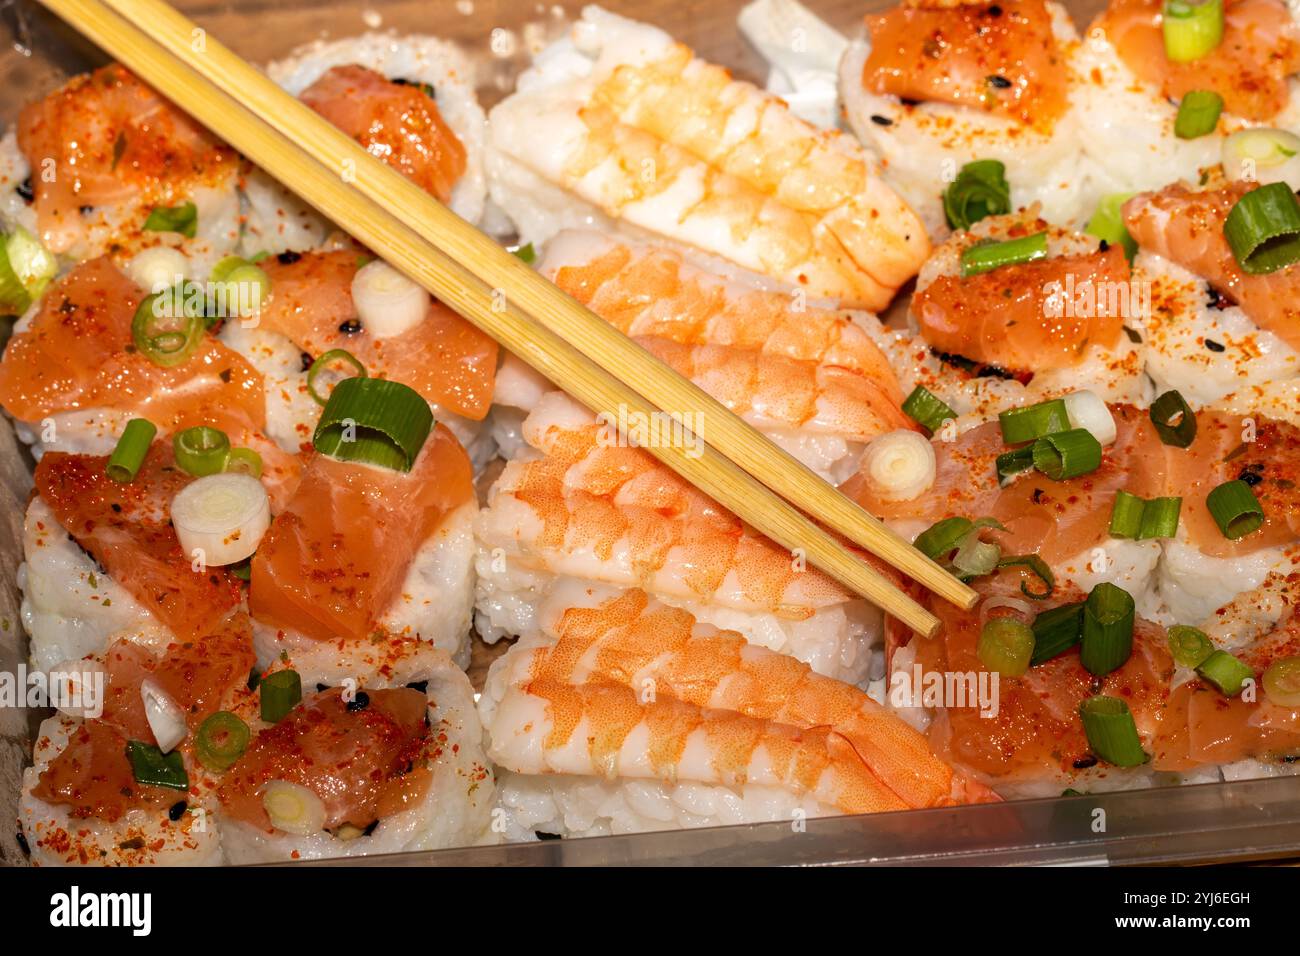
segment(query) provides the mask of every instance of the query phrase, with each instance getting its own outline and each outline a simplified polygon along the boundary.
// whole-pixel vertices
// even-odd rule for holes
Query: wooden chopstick
[[[621,377],[668,379],[666,393],[682,399],[668,408],[704,408],[707,423],[732,422],[761,446],[766,439],[553,286],[293,99],[165,4],[144,0],[108,0],[125,17],[151,24],[148,34],[93,0],[44,0],[46,5],[114,55],[277,178],[291,184],[323,212],[422,283],[548,377],[592,408],[612,410],[620,404],[644,415],[666,406],[646,399],[532,318],[528,312],[558,313],[557,327],[602,341],[585,349],[613,365],[605,345],[639,354],[652,364]],[[810,561],[921,633],[933,633],[938,621],[792,507],[711,448],[694,460],[677,447],[647,449],[765,534],[789,548],[801,548]],[[929,566],[938,576],[936,590],[968,607],[975,595],[886,530],[883,550],[902,549],[901,570]],[[866,515],[806,469],[815,493],[824,492]],[[191,68],[231,94],[227,96],[197,76]],[[491,291],[504,288],[511,290],[505,302]],[[413,228],[438,236],[436,246]],[[536,308],[519,308],[520,301],[531,302]],[[359,191],[380,204],[364,201]]]

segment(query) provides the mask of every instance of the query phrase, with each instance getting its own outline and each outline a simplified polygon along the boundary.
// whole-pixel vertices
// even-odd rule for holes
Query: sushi
[[[867,442],[883,433],[911,427],[900,408],[904,395],[888,360],[859,324],[878,324],[874,316],[837,312],[809,305],[804,297],[763,290],[740,272],[708,271],[670,248],[652,246],[590,232],[566,231],[551,240],[538,266],[557,286],[575,297],[833,483],[853,472]],[[532,405],[531,396],[539,387],[517,381],[498,391],[495,401],[503,411],[506,397],[520,402],[514,420]]]
[[[514,222],[522,242],[542,244],[562,228],[622,226],[720,257],[789,288],[858,308],[881,309],[914,273],[928,250],[927,233],[910,208],[882,181],[871,159],[848,136],[815,128],[792,115],[781,101],[701,60],[660,30],[588,5],[567,37],[543,51],[519,80],[517,92],[492,109],[489,118],[488,176],[492,198]]]
[[[688,612],[661,603],[638,589],[620,591],[574,583],[554,592],[539,612],[539,629],[494,664],[479,704],[492,758],[504,770],[499,795],[509,834],[590,835],[771,820],[800,821],[829,814],[994,800],[989,790],[937,760],[914,731],[852,686],[815,674],[807,665],[748,643],[740,635],[697,622]]]
[[[560,391],[543,396],[521,427],[530,452],[505,465],[476,524],[477,556],[476,630],[485,641],[537,634],[539,605],[571,579],[645,590],[665,603],[685,609],[703,622],[741,632],[751,642],[807,661],[817,672],[856,683],[869,678],[880,637],[879,611],[744,524],[642,450],[620,442],[616,428],[601,423]]]

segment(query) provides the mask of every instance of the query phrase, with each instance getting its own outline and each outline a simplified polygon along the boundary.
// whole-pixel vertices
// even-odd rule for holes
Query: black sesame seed
[[[914,107],[919,105],[921,101],[912,99],[904,98],[899,97],[901,104],[907,107]]]
[[[1011,81],[1002,76],[994,74],[987,77],[987,82],[996,89],[1006,89],[1012,86]]]
[[[1264,469],[1263,463],[1253,463],[1245,467],[1238,475],[1238,479],[1249,486],[1253,487],[1259,484],[1263,481],[1262,473]]]
[[[86,216],[91,214],[94,210],[94,206],[90,205],[83,205],[79,207],[79,212],[82,216]]]
[[[338,327],[338,331],[344,334],[351,335],[360,332],[362,327],[359,319],[353,318],[341,323]]]
[[[539,831],[535,834],[540,841],[557,840],[563,839],[562,835],[548,832]]]
[[[116,513],[122,513],[122,507],[118,502],[113,502],[111,505],[112,510]]]
[[[316,685],[316,691],[319,693],[323,692],[329,689],[330,685],[323,683],[318,682]]]
[[[290,251],[286,251],[277,255],[277,261],[283,265],[290,265],[300,261],[302,257],[300,253]]]
[[[1220,353],[1225,352],[1225,346],[1219,342],[1207,338],[1204,342],[1206,348],[1213,352]]]
[[[349,712],[357,712],[365,709],[369,706],[370,700],[368,694],[364,691],[358,691],[353,700],[347,703],[346,707]]]
[[[300,352],[300,361],[301,369],[304,373],[309,370],[314,361],[313,357],[308,352]]]
[[[370,836],[375,830],[379,824],[380,820],[376,819],[366,826],[363,832],[363,836]]]
[[[1123,326],[1123,331],[1130,341],[1135,344],[1141,344],[1143,340],[1139,331],[1127,326]]]
[[[427,693],[428,681],[411,682],[406,685],[407,688],[415,690],[423,694]]]
[[[1109,248],[1109,244],[1107,240],[1101,239],[1099,243],[1099,251],[1105,253]]]
[[[1081,770],[1091,768],[1097,764],[1097,758],[1091,755],[1073,760],[1073,768]]]
[[[34,200],[34,192],[31,178],[29,175],[25,180],[16,187],[16,192],[25,202],[30,203]]]
[[[877,114],[872,114],[870,118],[874,124],[884,127],[892,126],[894,121],[885,116]]]
[[[988,8],[987,13],[992,17],[996,18],[1001,16],[1003,12],[1003,8],[995,3]]]
[[[187,803],[184,801],[178,801],[169,808],[168,815],[169,819],[174,822],[179,821],[184,815],[187,810]]]
[[[25,835],[21,829],[16,832],[16,840],[25,857],[30,857],[30,847]]]

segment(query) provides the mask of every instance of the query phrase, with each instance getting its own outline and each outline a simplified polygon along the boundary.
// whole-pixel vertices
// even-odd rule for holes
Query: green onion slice
[[[249,264],[249,260],[237,255],[229,255],[218,261],[213,267],[209,276],[209,281],[214,284],[224,282],[231,272],[240,267]]]
[[[1013,478],[1033,468],[1033,445],[1028,446],[1003,453],[996,458],[996,468],[1000,484],[1004,486],[1010,483]]]
[[[1262,683],[1264,691],[1270,701],[1281,706],[1293,708],[1300,707],[1300,656],[1291,656],[1274,661],[1265,670],[1262,676]]]
[[[57,259],[29,232],[21,227],[17,227],[0,242],[0,312],[18,314],[25,312],[40,296],[58,271]]]
[[[516,247],[510,250],[515,256],[525,263],[530,265],[534,263],[536,259],[536,252],[532,242]]]
[[[277,723],[302,701],[302,688],[300,674],[293,670],[282,670],[266,676],[261,680],[258,689],[260,697],[260,718],[269,723]]]
[[[1064,653],[1079,643],[1082,636],[1084,602],[1080,601],[1062,605],[1039,613],[1033,621],[1032,628],[1035,638],[1034,654],[1031,659],[1031,666],[1038,666]]]
[[[1086,226],[1084,231],[1112,245],[1121,245],[1130,263],[1137,252],[1137,244],[1128,231],[1123,219],[1122,207],[1135,193],[1116,193],[1103,196]]]
[[[390,380],[367,378],[348,378],[336,385],[318,423],[313,440],[316,450],[341,460],[357,461],[401,471],[410,471],[433,426],[434,419],[428,404],[419,393],[405,385]]]
[[[934,561],[948,555],[956,548],[961,540],[973,527],[973,521],[964,517],[950,517],[939,521],[923,532],[914,541],[912,545]]]
[[[329,398],[317,390],[316,383],[320,375],[324,373],[331,364],[341,362],[351,366],[356,376],[363,378],[367,376],[367,372],[363,364],[351,353],[344,349],[332,349],[324,353],[314,360],[308,370],[307,377],[307,388],[310,395],[316,402],[323,406],[328,404]]]
[[[1267,274],[1291,265],[1300,259],[1300,203],[1286,182],[1277,182],[1261,186],[1243,195],[1228,213],[1223,225],[1224,235],[1241,269],[1249,275]]]
[[[222,281],[224,287],[227,313],[232,315],[247,316],[256,315],[268,299],[271,291],[271,281],[266,272],[256,265],[245,263],[235,267],[227,273]]]
[[[1085,699],[1080,705],[1079,712],[1090,749],[1098,758],[1120,767],[1131,767],[1143,764],[1147,758],[1143,751],[1133,716],[1126,702],[1119,698],[1102,695],[1098,695]]]
[[[1058,481],[1070,479],[1096,470],[1101,464],[1102,448],[1095,436],[1085,429],[1072,429],[1068,431],[1039,438],[1033,445],[1032,455],[1035,468],[1052,479]]]
[[[1182,501],[1181,497],[1160,497],[1148,501],[1121,489],[1116,495],[1112,508],[1109,531],[1113,537],[1141,540],[1175,537],[1178,529]]]
[[[1182,139],[1195,139],[1214,132],[1224,105],[1223,98],[1216,92],[1204,90],[1193,90],[1185,94],[1180,103],[1175,122],[1175,137]]]
[[[261,478],[263,471],[263,460],[259,453],[252,449],[245,447],[236,447],[231,449],[225,463],[225,471],[247,474],[255,478]]]
[[[949,226],[954,230],[969,229],[972,224],[991,215],[1003,215],[1011,210],[1010,187],[1005,175],[1005,165],[999,160],[977,160],[965,164],[945,191],[943,198],[944,211]]]
[[[952,566],[958,572],[958,576],[963,578],[986,575],[997,569],[1001,548],[995,543],[983,541],[979,536],[980,526],[973,524],[971,530],[962,538],[952,559]]]
[[[131,739],[126,746],[126,755],[131,765],[135,780],[142,785],[156,786],[179,790],[188,790],[189,782],[180,751],[176,750],[164,754],[158,746]]]
[[[1254,670],[1226,651],[1214,650],[1195,670],[1201,678],[1214,686],[1227,697],[1236,697],[1241,693],[1247,680],[1254,677]]]
[[[1206,634],[1197,628],[1185,625],[1175,625],[1170,627],[1167,633],[1167,640],[1171,655],[1177,664],[1184,667],[1195,668],[1201,665],[1216,649]]]
[[[106,465],[106,474],[111,480],[121,483],[129,482],[134,480],[157,432],[156,426],[146,419],[138,418],[129,420]]]
[[[1065,402],[1061,399],[1054,399],[1032,405],[1009,409],[999,413],[999,421],[1004,442],[1013,445],[1029,442],[1048,435],[1068,431],[1071,427]]]
[[[986,668],[1006,677],[1021,677],[1028,670],[1034,649],[1035,637],[1031,627],[1016,619],[1004,616],[990,619],[984,623],[977,644],[977,655]]]
[[[902,411],[932,434],[938,431],[946,420],[955,419],[956,413],[945,403],[919,384],[905,400],[902,406]]]
[[[233,765],[246,750],[251,736],[249,726],[236,715],[227,711],[218,711],[206,718],[200,726],[195,737],[195,755],[204,767],[214,772],[223,772]]]
[[[1176,63],[1190,62],[1204,57],[1210,53],[1222,42],[1224,30],[1223,0],[1205,0],[1199,3],[1192,0],[1167,0],[1163,7],[1162,30],[1165,52],[1168,59]]]
[[[195,426],[177,433],[173,439],[173,449],[177,465],[186,472],[197,477],[216,474],[225,470],[231,447],[228,436],[220,430],[209,426]]]
[[[1045,231],[1031,235],[1005,241],[973,245],[964,250],[961,256],[961,277],[968,277],[991,271],[1004,266],[1022,264],[1045,258],[1047,254],[1047,236]]]
[[[1209,492],[1206,501],[1207,508],[1226,538],[1236,540],[1257,531],[1263,525],[1266,515],[1248,483],[1238,479],[1223,483]]]
[[[194,202],[187,202],[174,207],[155,207],[150,213],[142,228],[148,231],[172,232],[181,234],[188,238],[194,238],[197,230],[197,208]]]
[[[1189,447],[1194,440],[1197,432],[1197,423],[1195,414],[1177,389],[1159,395],[1149,408],[1149,416],[1162,442],[1167,445],[1183,448]]]
[[[1135,614],[1135,604],[1131,595],[1123,589],[1106,581],[1095,585],[1084,603],[1081,640],[1081,662],[1087,671],[1097,676],[1103,676],[1122,666],[1131,655]]]
[[[997,564],[998,568],[1021,566],[1027,567],[1038,580],[1042,582],[1043,588],[1031,590],[1028,586],[1027,578],[1021,577],[1020,590],[1026,596],[1035,600],[1041,600],[1050,597],[1054,590],[1054,575],[1047,563],[1037,554],[1007,556],[1000,559]]]
[[[202,314],[198,314],[188,305],[183,288],[179,287],[159,294],[147,296],[138,307],[132,321],[132,338],[135,348],[156,365],[163,367],[174,367],[186,361],[201,345],[206,329]]]

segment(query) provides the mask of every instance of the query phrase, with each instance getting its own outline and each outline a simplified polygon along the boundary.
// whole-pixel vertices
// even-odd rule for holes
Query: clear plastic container
[[[701,864],[809,865],[957,863],[964,864],[1139,864],[1275,858],[1300,855],[1300,802],[1294,777],[991,805],[766,824],[570,840],[364,858],[347,865],[502,865]],[[480,96],[487,105],[499,99],[525,61],[527,48],[557,34],[582,3],[536,3],[513,0],[378,0],[363,3],[259,0],[219,3],[172,1],[241,55],[258,62],[286,54],[294,46],[321,37],[341,37],[375,29],[431,33],[460,42],[482,67]],[[54,88],[63,78],[105,62],[101,53],[30,0],[4,7],[0,30],[7,47],[0,55],[0,118],[7,127],[25,102]],[[660,25],[713,61],[727,64],[741,77],[762,82],[766,68],[735,27],[741,0],[605,0],[609,8]],[[15,575],[21,558],[22,513],[30,490],[30,463],[5,422],[0,422],[0,668],[11,675],[28,656],[19,620]],[[0,706],[0,819],[14,821],[21,778],[41,712]],[[880,0],[803,0],[831,24],[847,32],[856,28],[865,12],[888,5]],[[14,826],[0,826],[0,865],[24,865]],[[1082,25],[1101,7],[1099,0],[1066,3]]]

